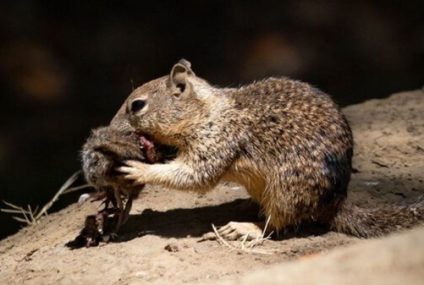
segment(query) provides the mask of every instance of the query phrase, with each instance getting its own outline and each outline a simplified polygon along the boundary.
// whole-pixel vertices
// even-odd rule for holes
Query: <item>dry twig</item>
[[[249,235],[247,234],[243,236],[240,245],[240,247],[235,246],[229,243],[223,238],[221,236],[217,230],[214,224],[211,225],[214,232],[218,241],[223,245],[227,247],[231,250],[241,250],[248,253],[266,254],[269,255],[273,253],[265,250],[253,249],[255,247],[259,245],[262,245],[265,240],[269,240],[273,232],[270,232],[267,237],[265,234],[269,225],[270,217],[268,217],[264,228],[261,235],[252,240],[248,242],[247,241]]]
[[[70,187],[77,179],[81,171],[77,171],[70,177],[64,183],[53,197],[39,210],[39,208],[37,205],[34,210],[29,204],[25,210],[25,208],[11,203],[6,201],[2,201],[9,208],[0,208],[0,211],[3,212],[13,214],[17,214],[17,216],[12,216],[12,218],[24,224],[29,225],[37,224],[43,216],[47,216],[49,210],[54,203],[58,200],[60,195],[70,193],[82,189],[89,187],[87,184],[79,186],[74,187]]]

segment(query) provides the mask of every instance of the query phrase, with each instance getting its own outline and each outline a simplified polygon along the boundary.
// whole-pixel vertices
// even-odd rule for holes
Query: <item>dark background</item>
[[[0,136],[0,199],[22,205],[41,205],[51,198],[70,174],[79,168],[78,152],[91,128],[107,124],[133,87],[168,73],[173,63],[182,57],[192,61],[194,71],[214,84],[225,86],[234,86],[271,75],[285,75],[310,82],[332,95],[341,106],[363,101],[370,98],[383,97],[398,91],[421,88],[424,83],[424,6],[421,1],[209,1],[148,1],[71,1],[35,1],[2,1],[0,5],[0,95],[1,113]],[[8,215],[0,213],[0,237],[6,236],[20,227]],[[62,197],[52,210],[58,209],[78,198],[76,194]]]

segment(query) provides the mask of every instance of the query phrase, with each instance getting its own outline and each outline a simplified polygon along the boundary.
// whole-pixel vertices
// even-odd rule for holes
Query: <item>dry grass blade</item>
[[[9,207],[10,207],[10,209],[4,208],[6,209],[0,209],[0,211],[7,213],[20,214],[22,217],[13,216],[14,219],[20,222],[22,222],[28,225],[32,224],[32,219],[31,221],[28,217],[29,212],[22,207],[18,206],[6,201],[3,201],[3,203]]]
[[[215,234],[217,239],[221,244],[225,246],[231,250],[240,250],[244,252],[250,253],[261,254],[269,255],[273,253],[265,250],[253,249],[254,246],[260,245],[266,240],[270,239],[272,232],[267,236],[265,238],[265,234],[268,226],[269,225],[270,217],[268,217],[267,221],[263,230],[261,236],[259,236],[255,239],[247,243],[247,246],[245,245],[248,237],[248,234],[244,235],[241,240],[240,247],[235,246],[227,242],[219,233],[214,224],[211,224],[213,230]]]
[[[39,211],[35,217],[38,220],[45,212],[46,214],[48,210],[53,204],[53,203],[57,201],[60,195],[72,185],[77,179],[81,171],[77,171],[70,177],[65,182],[61,187],[59,190],[48,203],[44,205],[42,209]]]
[[[3,201],[4,204],[8,206],[12,209],[15,209],[19,211],[23,210],[23,208],[19,206],[18,206],[6,201]]]
[[[24,219],[16,216],[13,216],[12,219],[16,220],[16,221],[24,223],[28,225],[29,225],[31,224],[29,220],[28,219]]]
[[[28,217],[28,215],[30,215],[29,211],[24,209],[23,207],[18,206],[6,201],[3,201],[3,203],[9,207],[11,207],[9,209],[5,208],[0,209],[1,212],[16,214],[19,214],[23,217],[13,216],[12,218],[20,222],[24,223],[28,225],[32,224],[32,219],[31,221]]]
[[[38,206],[33,210],[29,204],[26,209],[24,208],[6,201],[2,201],[8,208],[1,208],[0,211],[6,213],[17,214],[21,216],[13,216],[12,218],[20,222],[24,223],[28,225],[32,225],[38,223],[43,216],[47,216],[47,212],[51,207],[58,199],[61,194],[72,192],[89,187],[88,185],[83,185],[75,187],[69,188],[77,179],[81,171],[77,171],[70,177],[64,183],[53,197],[39,210]]]
[[[4,208],[0,209],[1,212],[8,213],[19,214],[23,211],[22,210],[8,209],[5,208],[3,209]]]
[[[28,211],[27,211],[29,215],[30,219],[32,223],[36,223],[36,221],[34,215],[34,211],[33,213],[32,209],[30,205],[28,205]]]
[[[66,194],[70,193],[84,189],[91,187],[89,184],[86,184],[82,185],[74,187],[69,188],[62,192],[64,193],[61,194]]]
[[[265,235],[267,231],[268,225],[269,227],[270,217],[268,217],[261,235],[252,240],[248,242],[246,248],[250,248],[250,249],[259,245],[263,244],[264,241],[270,239],[273,233],[272,230],[266,237]],[[246,236],[245,240],[245,242],[247,238]],[[244,244],[241,245],[244,246]]]
[[[218,232],[214,224],[211,224],[213,230],[216,236],[220,243],[226,246],[232,250],[237,249],[237,248],[231,245],[226,241],[221,236]]]
[[[33,219],[29,219],[28,217],[29,213],[27,211],[23,211],[22,214],[22,215],[26,221],[27,224],[29,225],[34,224],[34,220]]]

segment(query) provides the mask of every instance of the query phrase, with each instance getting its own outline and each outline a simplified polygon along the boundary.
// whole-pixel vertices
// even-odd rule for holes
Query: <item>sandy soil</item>
[[[359,242],[349,247],[341,247],[326,254],[321,254],[309,257],[270,266],[265,269],[254,270],[242,276],[225,281],[219,280],[214,284],[227,285],[233,284],[254,285],[259,284],[263,285],[272,284],[307,285],[337,285],[341,284],[346,285],[368,284],[379,285],[397,285],[401,284],[414,285],[422,285],[424,278],[424,245],[422,241],[424,234],[424,226],[416,229],[391,235],[387,238]]]
[[[211,283],[223,280],[235,280],[254,270],[266,269],[272,264],[286,261],[290,264],[297,264],[293,261],[316,255],[321,256],[332,249],[365,242],[352,237],[332,232],[315,234],[306,231],[296,236],[287,236],[281,240],[267,240],[258,249],[268,254],[247,252],[240,250],[231,250],[215,241],[199,242],[201,236],[211,230],[211,223],[219,226],[231,221],[257,220],[257,211],[248,202],[245,190],[235,185],[221,185],[216,190],[203,195],[176,191],[155,187],[147,187],[133,207],[130,219],[123,229],[118,241],[92,248],[70,249],[64,245],[77,236],[86,215],[94,213],[97,207],[96,203],[74,204],[59,212],[48,216],[37,225],[25,228],[16,234],[0,242],[0,284],[81,284],[166,284]],[[424,193],[424,94],[421,90],[396,94],[384,100],[374,100],[345,108],[345,112],[353,128],[356,146],[354,162],[355,171],[350,186],[350,198],[361,205],[372,207],[379,203],[405,203],[414,201]],[[241,242],[233,242],[233,246],[239,246]],[[418,231],[422,240],[424,232]]]

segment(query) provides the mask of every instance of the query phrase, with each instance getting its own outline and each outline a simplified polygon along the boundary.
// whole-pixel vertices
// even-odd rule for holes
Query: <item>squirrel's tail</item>
[[[424,199],[420,199],[420,201],[406,206],[394,205],[385,205],[374,208],[364,208],[354,205],[350,201],[345,201],[332,221],[330,225],[331,230],[365,238],[380,236],[397,230],[409,228],[413,226],[424,222]]]

